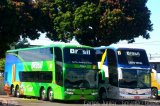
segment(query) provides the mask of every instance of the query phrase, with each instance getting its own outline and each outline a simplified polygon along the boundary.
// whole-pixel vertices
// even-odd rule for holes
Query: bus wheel
[[[49,101],[53,101],[53,92],[51,88],[48,90],[48,99]]]
[[[46,99],[46,95],[45,94],[46,92],[44,88],[43,87],[40,93],[40,96],[41,100],[45,101]]]
[[[157,99],[158,97],[158,90],[156,88],[152,88],[151,93],[151,98],[153,99]]]
[[[15,90],[13,86],[11,88],[11,94],[14,98],[16,95]]]
[[[99,98],[101,102],[102,101],[107,99],[106,96],[107,95],[105,91],[102,90],[102,92],[101,90],[99,96],[101,97]]]
[[[19,86],[17,86],[15,91],[16,97],[20,98],[20,93]]]

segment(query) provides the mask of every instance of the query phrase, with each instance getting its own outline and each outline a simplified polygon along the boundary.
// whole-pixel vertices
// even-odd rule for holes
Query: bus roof
[[[149,60],[150,63],[160,63],[160,59],[152,59],[154,60]]]
[[[84,45],[76,44],[71,43],[67,43],[59,42],[60,43],[56,43],[49,45],[41,46],[37,46],[25,48],[21,48],[17,49],[9,50],[6,52],[13,52],[25,50],[30,50],[40,48],[54,47],[61,47],[59,48],[70,47],[81,47],[88,48],[92,48],[92,47]]]
[[[117,50],[116,49],[124,48],[129,49],[136,49],[143,50],[145,49],[134,47],[128,46],[116,45],[111,45],[109,46],[105,46],[95,47],[95,49],[105,49],[109,48]]]

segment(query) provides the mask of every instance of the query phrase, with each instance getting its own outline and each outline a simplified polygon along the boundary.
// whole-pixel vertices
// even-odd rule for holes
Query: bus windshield
[[[139,49],[135,50],[137,49],[132,50],[122,49],[118,49],[117,53],[118,57],[118,63],[122,65],[131,65],[135,66],[133,65],[139,66],[143,66],[141,65],[145,66],[149,66],[149,64],[147,56],[145,51],[143,50],[137,50]]]
[[[122,77],[119,81],[119,87],[126,88],[133,88],[131,89],[135,88],[139,88],[141,89],[146,88],[150,88],[150,71],[146,69],[122,69]]]
[[[94,57],[95,57],[95,51],[91,49],[86,49],[82,48],[84,49],[80,48],[65,48],[64,51],[64,61],[65,63],[74,64],[96,64],[96,61]]]
[[[79,69],[67,69],[66,71],[65,84],[64,82],[65,87],[70,88],[97,88],[98,84],[97,73],[95,70]]]

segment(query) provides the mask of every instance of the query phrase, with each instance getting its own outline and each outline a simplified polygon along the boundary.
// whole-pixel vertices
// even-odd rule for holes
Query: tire
[[[48,92],[47,98],[48,97],[47,99],[52,102],[53,100],[53,93],[52,89],[49,89]]]
[[[46,100],[46,92],[44,88],[42,88],[40,94],[40,99],[44,101]]]
[[[100,101],[104,101],[107,100],[107,96],[105,95],[107,95],[105,91],[103,90],[101,90],[99,94],[99,99]]]
[[[20,98],[21,97],[20,93],[19,86],[17,86],[15,91],[16,97]]]
[[[157,88],[152,88],[151,91],[151,98],[153,99],[157,99],[158,97],[158,92]]]
[[[14,98],[16,95],[15,90],[13,86],[11,88],[11,94]]]

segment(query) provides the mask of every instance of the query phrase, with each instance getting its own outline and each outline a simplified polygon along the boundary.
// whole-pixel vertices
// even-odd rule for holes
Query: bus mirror
[[[101,71],[98,75],[98,78],[100,83],[104,83],[105,81],[105,76],[104,72]]]

